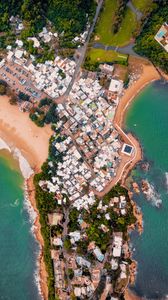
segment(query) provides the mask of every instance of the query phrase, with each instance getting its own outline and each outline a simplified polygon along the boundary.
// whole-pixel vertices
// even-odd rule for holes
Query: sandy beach
[[[144,88],[146,86],[152,82],[153,81],[158,80],[161,78],[159,73],[158,72],[151,63],[143,59],[134,59],[133,64],[137,66],[135,67],[138,69],[142,69],[141,74],[137,80],[127,89],[125,90],[124,94],[121,98],[118,106],[116,112],[114,119],[114,125],[121,135],[122,137],[122,128],[124,124],[124,119],[126,112],[128,108],[131,103],[135,98]],[[122,176],[121,184],[125,185],[125,181],[129,173],[133,168],[143,157],[141,146],[137,140],[131,133],[127,134],[128,138],[131,142],[135,149],[135,153],[133,159],[132,159],[130,164],[127,165]]]
[[[146,62],[141,65],[142,69],[142,73],[139,79],[133,83],[125,92],[123,96],[120,100],[115,116],[114,122],[118,124],[121,128],[122,127],[124,120],[124,118],[126,111],[131,103],[135,98],[144,88],[146,86],[152,82],[153,81],[158,80],[161,78],[159,73],[158,72],[153,66],[153,65],[148,62],[144,61]]]
[[[42,128],[37,127],[30,119],[27,113],[23,113],[19,111],[18,106],[13,106],[9,104],[7,96],[0,96],[0,137],[9,145],[11,149],[14,148],[18,148],[22,154],[27,160],[31,166],[33,170],[38,171],[41,169],[41,166],[46,159],[48,155],[48,151],[49,139],[52,134],[52,132],[49,126]]]
[[[28,162],[35,173],[40,171],[41,166],[48,156],[49,137],[53,134],[49,126],[42,128],[37,127],[30,119],[28,113],[23,113],[19,111],[18,106],[13,106],[9,104],[7,96],[0,96],[0,137],[9,147],[13,151],[16,147],[20,151],[23,156]],[[45,300],[49,299],[48,298],[47,275],[43,258],[43,244],[44,244],[40,229],[39,216],[38,211],[36,206],[34,186],[33,185],[33,174],[26,182],[28,190],[29,199],[33,207],[37,214],[37,217],[34,224],[35,232],[34,230],[35,235],[41,246],[41,252],[39,257],[40,275],[40,284],[42,293]]]
[[[133,293],[130,289],[126,289],[125,294],[124,293],[125,300],[143,300],[143,298],[139,297]]]

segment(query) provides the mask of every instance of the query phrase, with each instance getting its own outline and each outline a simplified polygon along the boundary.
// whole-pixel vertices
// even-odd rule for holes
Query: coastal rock
[[[135,182],[133,182],[132,185],[134,192],[138,194],[140,193],[140,190],[138,184]]]
[[[141,183],[141,188],[144,194],[148,194],[148,192],[150,188],[150,186],[147,180],[142,180]]]
[[[143,192],[148,201],[151,201],[153,205],[159,208],[161,206],[162,202],[162,201],[159,194],[155,189],[153,185],[151,184],[146,180],[142,180],[141,183],[142,192]]]
[[[141,165],[141,169],[146,172],[150,171],[149,170],[149,166],[150,168],[149,162],[143,162]]]

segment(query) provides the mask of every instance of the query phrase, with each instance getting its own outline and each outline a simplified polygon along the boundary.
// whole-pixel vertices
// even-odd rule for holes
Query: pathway
[[[140,22],[141,17],[142,19],[143,13],[136,8],[135,7],[132,2],[133,1],[129,1],[127,4],[127,5],[132,11],[136,16],[138,22],[139,20]]]
[[[122,53],[123,54],[128,54],[133,56],[140,57],[133,49],[134,45],[134,43],[130,43],[129,45],[123,47],[111,46],[105,45],[101,43],[97,43],[99,42],[93,44],[93,48],[106,50],[108,50],[106,51],[111,50]]]

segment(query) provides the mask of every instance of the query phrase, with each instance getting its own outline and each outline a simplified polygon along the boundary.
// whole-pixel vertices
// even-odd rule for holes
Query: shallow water
[[[142,179],[147,179],[154,189],[154,194],[153,192],[149,201],[142,193],[138,196],[134,194],[134,199],[142,209],[144,222],[144,232],[140,237],[135,231],[131,236],[131,240],[134,251],[134,257],[138,263],[138,271],[137,278],[134,290],[139,296],[145,296],[149,299],[165,299],[168,294],[168,85],[161,81],[158,81],[147,87],[132,103],[127,113],[125,123],[125,129],[132,132],[138,138],[143,149],[144,157],[150,164],[150,168],[148,172],[144,172],[139,165],[132,173],[132,177],[136,182],[140,183]],[[161,199],[162,203],[161,207],[157,209],[156,204],[158,199]]]
[[[0,151],[0,156],[0,299],[7,300],[40,300],[40,298],[37,286],[35,282],[35,275],[37,258],[39,247],[31,231],[32,224],[24,202],[23,179],[16,162],[11,156],[4,151]]]

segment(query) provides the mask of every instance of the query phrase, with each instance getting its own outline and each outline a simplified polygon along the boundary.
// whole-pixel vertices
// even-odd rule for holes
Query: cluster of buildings
[[[118,272],[117,285],[113,288],[113,292],[117,292],[118,286],[124,288],[128,280],[128,274],[129,266],[126,260],[129,251],[128,244],[124,239],[123,233],[114,231],[111,235],[112,242],[109,248],[106,249],[107,251],[106,255],[102,253],[101,249],[97,246],[95,241],[88,242],[87,230],[91,225],[87,223],[87,221],[82,218],[82,215],[79,211],[77,222],[79,226],[77,230],[73,231],[67,227],[67,233],[66,238],[68,237],[70,244],[70,251],[65,251],[64,247],[65,237],[63,233],[51,238],[52,249],[51,254],[53,261],[54,267],[55,285],[56,293],[62,300],[67,299],[67,292],[73,292],[74,295],[80,299],[87,299],[91,297],[97,288],[101,278],[101,271],[105,268],[105,263],[108,263],[113,272]],[[119,208],[124,206],[127,210],[127,204],[125,196],[121,195],[110,199],[109,203],[105,205],[100,199],[97,212],[98,216],[100,212],[103,213],[106,220],[110,220],[110,216],[108,212],[110,206]],[[48,215],[49,224],[50,226],[59,225],[63,226],[63,212],[53,212]],[[79,241],[82,248],[82,243],[87,243],[87,255],[82,255],[77,249]],[[112,229],[102,223],[100,226],[102,232],[108,232]],[[67,286],[66,276],[68,271],[70,281]],[[92,259],[88,256],[92,254]]]
[[[66,91],[72,79],[75,70],[76,64],[74,61],[67,58],[65,59],[61,59],[61,57],[57,56],[54,61],[47,61],[44,63],[39,63],[35,66],[32,64],[29,65],[28,68],[32,75],[32,80],[36,88],[43,91],[49,96],[52,98],[56,98],[64,94]]]
[[[33,64],[32,58],[28,60],[26,57],[26,51],[21,48],[17,48],[13,50],[12,49],[8,51],[7,60],[9,62],[17,64],[23,67],[27,71],[31,74],[31,80],[36,89],[42,91],[52,98],[56,98],[64,94],[72,79],[75,70],[76,64],[74,61],[67,58],[63,60],[61,57],[57,56],[54,61],[47,61],[44,63]]]
[[[93,80],[89,78],[84,79],[82,77],[73,87],[67,102],[64,104],[58,104],[57,111],[59,115],[59,121],[56,128],[61,131],[65,138],[58,142],[57,137],[53,143],[56,149],[56,155],[63,154],[63,162],[58,162],[56,174],[52,179],[52,185],[48,182],[48,189],[53,191],[59,194],[66,193],[69,199],[77,209],[86,208],[94,203],[95,197],[93,191],[102,192],[116,175],[116,172],[121,160],[120,154],[122,146],[119,135],[113,126],[113,120],[116,107],[116,103],[110,105],[106,100],[104,96],[104,90],[99,84],[97,80]]]
[[[161,27],[155,36],[155,40],[168,52],[168,24],[165,22]]]

